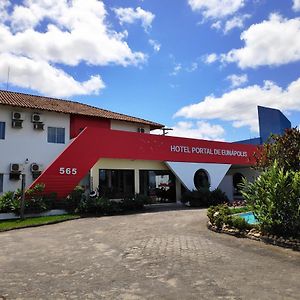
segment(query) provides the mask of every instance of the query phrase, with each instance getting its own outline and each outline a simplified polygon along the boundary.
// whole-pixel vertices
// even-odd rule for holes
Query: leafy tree
[[[289,236],[287,235],[299,236],[300,232],[300,171],[287,170],[286,172],[275,160],[274,164],[265,171],[252,183],[244,179],[242,193],[249,206],[258,220],[262,230],[272,233]]]
[[[259,147],[257,152],[254,155],[256,162],[256,168],[262,171],[273,165],[274,161],[276,160],[279,167],[284,169],[285,171],[289,170],[298,171],[300,170],[300,130],[296,127],[297,128],[286,129],[284,135],[271,135],[268,142],[261,147]]]

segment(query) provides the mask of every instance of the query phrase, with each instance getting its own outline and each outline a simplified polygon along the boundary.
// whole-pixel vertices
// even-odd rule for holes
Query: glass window
[[[195,173],[194,178],[194,184],[197,190],[200,190],[204,188],[209,188],[210,183],[209,180],[207,172],[203,169],[200,169]]]
[[[5,139],[5,122],[0,122],[0,139]]]
[[[241,193],[241,188],[240,184],[242,183],[244,176],[240,173],[235,173],[233,176],[233,183],[234,191],[234,195],[239,196],[243,195]]]
[[[151,197],[152,202],[176,202],[176,196],[175,177],[172,172],[165,170],[140,170],[139,174],[140,182],[140,194]]]
[[[4,192],[3,191],[3,174],[0,174],[0,193]]]
[[[48,128],[48,142],[51,143],[55,143],[64,144],[65,142],[65,128],[49,127]]]
[[[115,170],[99,169],[99,195],[107,197],[111,199],[121,199],[125,197],[129,197],[134,196],[134,170]]]

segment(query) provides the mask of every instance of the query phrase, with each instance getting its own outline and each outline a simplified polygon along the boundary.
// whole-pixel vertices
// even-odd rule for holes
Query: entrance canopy
[[[55,192],[58,197],[66,197],[100,158],[106,158],[140,160],[152,160],[172,162],[210,163],[214,164],[243,165],[253,165],[253,154],[256,149],[256,146],[242,144],[210,141],[166,136],[122,131],[90,127],[86,127],[66,148],[44,171],[31,186],[32,187],[38,183],[45,183],[45,193]]]

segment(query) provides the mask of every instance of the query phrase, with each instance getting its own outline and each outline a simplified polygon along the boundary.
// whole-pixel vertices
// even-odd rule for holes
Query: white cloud
[[[173,129],[173,130],[168,132],[168,136],[175,136],[180,137],[193,138],[211,140],[224,140],[224,137],[225,131],[223,127],[219,125],[214,125],[207,122],[201,121],[194,122],[188,121],[181,121],[177,123],[176,123],[174,127],[169,127]],[[162,134],[162,130],[155,130],[150,133],[157,134]]]
[[[220,30],[222,27],[222,22],[219,20],[215,22],[211,25],[211,28],[213,28],[217,30]]]
[[[296,11],[300,11],[300,0],[293,0],[293,10]]]
[[[146,31],[150,29],[155,16],[155,15],[149,11],[144,11],[141,7],[137,7],[134,11],[134,9],[129,7],[125,8],[120,7],[118,8],[114,8],[113,10],[119,20],[121,25],[125,23],[132,24],[138,21],[141,21],[143,27]]]
[[[175,65],[171,73],[170,74],[171,76],[175,76],[178,75],[178,74],[181,70],[182,69],[182,65],[179,63],[175,63]]]
[[[43,94],[54,97],[68,97],[74,95],[98,94],[98,92],[106,86],[99,75],[91,76],[90,79],[84,82],[79,82],[59,68],[55,68],[46,62],[42,61],[34,60],[24,57],[17,56],[9,54],[0,54],[0,70],[5,70],[6,72],[0,72],[0,82],[5,82],[7,79],[7,70],[10,70],[9,75],[9,82],[17,86],[33,90],[37,90]]]
[[[193,11],[200,11],[203,15],[204,17],[208,18],[212,18],[216,19],[228,16],[233,14],[238,11],[238,10],[244,6],[244,0],[188,0],[188,4],[189,4]]]
[[[298,61],[300,60],[300,18],[286,19],[277,14],[272,14],[269,19],[258,24],[254,24],[241,34],[241,38],[245,43],[244,48],[234,49],[226,54],[223,54],[221,60],[224,62],[236,62],[240,68],[245,68],[249,67],[253,68],[264,65],[280,65]]]
[[[212,53],[204,57],[204,61],[206,64],[210,64],[215,62],[218,58],[217,54],[216,53]]]
[[[89,82],[79,82],[59,68],[64,65],[75,66],[81,63],[97,66],[116,64],[124,66],[141,64],[146,60],[145,54],[138,52],[133,52],[125,41],[127,34],[113,31],[106,19],[106,11],[102,1],[92,0],[87,1],[83,0],[72,1],[62,0],[49,0],[45,1],[33,0],[25,0],[23,4],[10,6],[10,12],[6,18],[0,20],[0,55],[10,57],[10,62],[18,61],[21,65],[11,65],[11,70],[16,69],[17,74],[10,79],[12,84],[24,86],[18,78],[24,78],[37,67],[43,75],[50,71],[52,78],[52,87],[58,97],[61,89],[61,96],[67,95],[62,87],[69,87],[68,95],[94,93],[98,92],[105,86],[99,74],[94,74]],[[37,80],[29,85],[36,90],[46,92],[45,87],[41,80]],[[1,2],[0,15],[8,12],[8,7]],[[2,62],[0,73],[6,74],[7,70]],[[24,67],[29,67],[30,72]],[[54,80],[59,77],[60,81]],[[31,73],[32,78],[36,77]],[[57,68],[57,64],[62,65]],[[54,87],[56,83],[58,88]]]
[[[150,40],[148,41],[151,46],[152,46],[154,51],[157,52],[159,52],[161,47],[161,44],[159,42],[152,39],[148,39]]]
[[[193,72],[198,69],[198,63],[196,62],[192,62],[190,66],[191,67],[186,68],[186,71],[189,72]]]
[[[234,88],[238,87],[248,82],[248,78],[247,74],[238,75],[234,74],[227,76],[227,78],[225,78],[231,82],[231,87]]]
[[[235,28],[243,28],[244,26],[244,22],[248,17],[249,19],[250,15],[246,14],[241,16],[236,16],[230,19],[225,22],[224,30],[224,34],[226,34],[230,31]]]
[[[182,117],[198,119],[219,119],[232,122],[233,126],[237,128],[244,126],[250,126],[251,130],[256,132],[258,131],[257,108],[258,105],[276,108],[285,111],[300,111],[300,76],[298,79],[289,84],[289,86],[285,89],[269,81],[265,81],[263,86],[256,85],[248,86],[244,88],[239,88],[226,93],[219,97],[212,95],[206,97],[198,103],[183,107],[174,115],[177,117]]]

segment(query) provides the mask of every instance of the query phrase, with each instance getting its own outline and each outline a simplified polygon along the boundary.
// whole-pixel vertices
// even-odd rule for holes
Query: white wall
[[[233,175],[236,173],[240,173],[249,181],[253,182],[255,179],[259,174],[260,173],[254,170],[250,167],[243,167],[237,168],[239,167],[233,167],[228,170],[228,171],[226,175],[221,182],[219,186],[219,187],[227,196],[231,201],[234,200],[234,194],[233,179]]]
[[[150,133],[150,126],[136,123],[132,123],[124,121],[112,120],[111,121],[111,129],[116,130],[120,130],[133,132],[137,132],[138,130],[138,128],[143,128],[145,129],[145,133]]]
[[[179,162],[166,162],[166,163],[177,177],[178,177],[188,190],[196,190],[194,183],[194,176],[197,170],[202,169],[206,171],[209,178],[210,188],[212,190],[216,189],[219,185],[221,181],[230,167],[232,165],[226,164],[200,163]]]
[[[42,164],[45,168],[59,155],[69,142],[69,136],[70,120],[69,115],[60,113],[42,111],[16,108],[7,106],[0,105],[0,121],[5,122],[6,123],[5,132],[5,139],[0,141],[0,173],[9,173],[10,163],[24,163],[27,158],[29,163],[25,165],[26,183],[27,186],[33,182],[30,170],[31,163],[35,163]],[[56,144],[47,142],[47,126],[65,128],[65,144]],[[11,126],[12,114],[13,111],[23,112],[25,116],[22,129],[12,128]],[[33,129],[33,124],[31,121],[31,117],[32,113],[40,113],[43,119],[45,126],[43,131]],[[22,181],[9,180],[9,175],[4,175],[4,192],[9,190],[13,191],[20,187]]]

